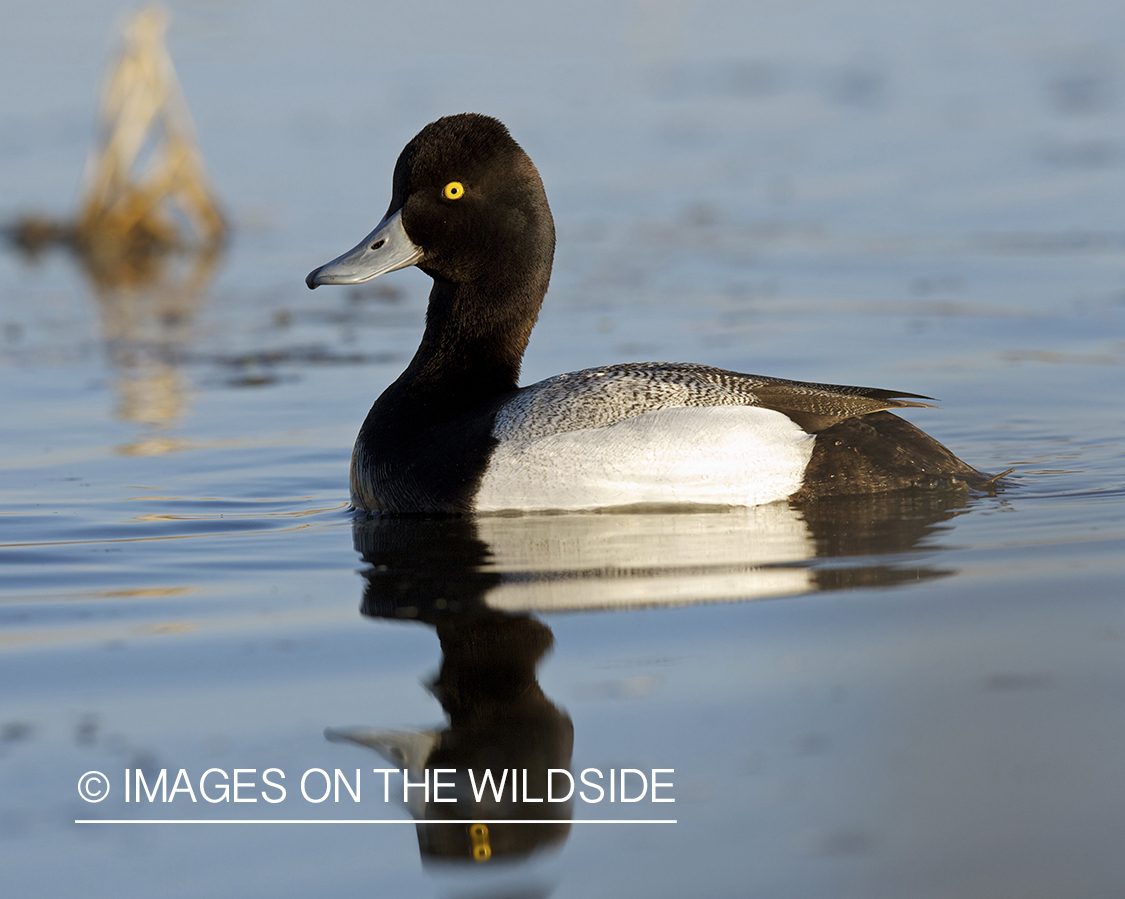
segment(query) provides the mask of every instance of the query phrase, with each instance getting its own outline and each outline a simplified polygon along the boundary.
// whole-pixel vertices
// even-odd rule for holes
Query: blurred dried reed
[[[163,39],[170,19],[163,7],[149,6],[135,13],[124,26],[123,46],[109,70],[102,88],[97,136],[87,161],[78,216],[74,222],[58,223],[39,215],[25,216],[9,230],[14,243],[33,255],[50,243],[66,243],[79,252],[95,280],[105,285],[149,282],[163,267],[158,258],[174,250],[212,255],[221,244],[227,227],[204,170],[191,117]]]

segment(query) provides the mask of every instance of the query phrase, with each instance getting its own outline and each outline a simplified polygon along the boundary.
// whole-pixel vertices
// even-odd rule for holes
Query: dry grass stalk
[[[214,248],[222,238],[226,227],[210,189],[196,142],[194,127],[163,39],[170,18],[162,7],[150,6],[136,13],[125,27],[125,45],[103,87],[98,138],[87,163],[84,192],[77,228],[77,241],[84,250],[98,255],[129,256],[178,248]],[[150,150],[144,172],[136,172],[141,155]],[[185,235],[180,220],[185,220],[193,233]]]

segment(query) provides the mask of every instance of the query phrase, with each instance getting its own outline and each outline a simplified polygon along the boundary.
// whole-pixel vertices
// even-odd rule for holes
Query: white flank
[[[753,506],[784,499],[800,488],[815,440],[783,413],[751,406],[712,406],[660,409],[600,428],[583,429],[527,439],[502,439],[491,456],[474,504],[476,511],[535,510],[576,510],[639,504],[683,504]]]

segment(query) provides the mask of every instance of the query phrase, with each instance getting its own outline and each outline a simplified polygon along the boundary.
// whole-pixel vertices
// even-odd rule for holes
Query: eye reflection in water
[[[356,522],[352,537],[366,564],[362,613],[373,618],[417,621],[436,630],[443,654],[440,672],[430,687],[449,720],[443,731],[405,732],[373,728],[327,729],[327,738],[369,746],[421,784],[424,769],[457,769],[445,793],[457,802],[432,803],[416,788],[407,807],[415,821],[422,860],[458,860],[468,863],[526,859],[540,849],[561,846],[568,836],[574,803],[527,803],[507,789],[478,791],[485,772],[527,772],[528,782],[540,786],[526,795],[541,796],[550,769],[570,770],[574,728],[568,715],[543,694],[536,680],[536,666],[553,644],[552,631],[532,614],[770,599],[854,587],[891,586],[955,573],[933,564],[938,547],[925,546],[928,537],[970,506],[974,498],[964,490],[921,491],[694,513],[634,512],[435,519],[386,517]],[[514,819],[544,821],[549,823],[489,823]],[[475,771],[476,795],[466,771]],[[465,824],[432,823],[453,819]]]

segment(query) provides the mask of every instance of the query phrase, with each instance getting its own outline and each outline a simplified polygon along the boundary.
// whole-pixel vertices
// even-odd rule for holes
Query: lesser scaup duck
[[[983,476],[921,431],[885,410],[922,405],[919,394],[802,382],[737,373],[695,364],[629,363],[563,374],[520,389],[517,385],[522,358],[548,286],[555,241],[553,221],[541,180],[533,163],[498,120],[477,114],[459,114],[434,121],[408,143],[395,164],[391,203],[381,223],[357,247],[307,275],[306,285],[355,284],[415,264],[434,280],[421,344],[405,371],[375,402],[358,436],[351,463],[351,500],[361,511],[399,513],[467,513],[512,510],[569,510],[640,504],[694,504],[742,506],[983,480]]]

